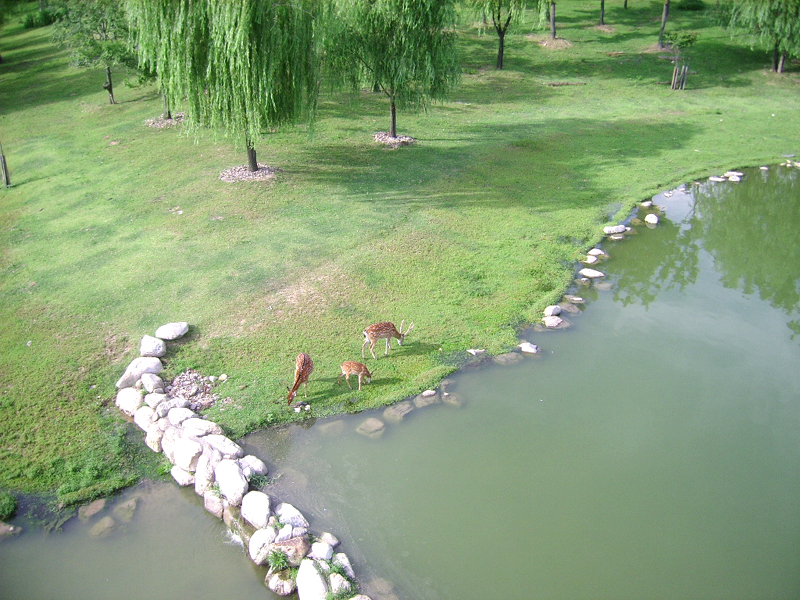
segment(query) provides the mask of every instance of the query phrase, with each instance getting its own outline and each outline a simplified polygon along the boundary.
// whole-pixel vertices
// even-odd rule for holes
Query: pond
[[[747,169],[741,182],[691,184],[653,199],[663,209],[659,226],[602,246],[612,258],[597,268],[607,274],[603,283],[571,290],[587,300],[580,313],[565,315],[572,327],[561,331],[529,331],[523,336],[543,351],[514,365],[485,364],[453,376],[447,390],[465,401],[461,408],[442,403],[412,411],[399,423],[387,422],[383,435],[373,440],[354,431],[369,416],[384,417],[377,411],[253,434],[244,440],[245,451],[267,458],[275,481],[267,491],[303,510],[315,530],[335,532],[352,561],[366,593],[375,599],[596,598],[651,599],[797,597],[800,583],[800,170],[775,166],[766,171]],[[0,543],[0,584],[4,598],[123,597],[132,586],[150,598],[268,597],[260,568],[253,567],[192,492],[165,483],[150,483],[125,492],[142,499],[132,521],[103,541],[88,537],[88,525],[69,521],[62,532],[48,535],[34,531]]]

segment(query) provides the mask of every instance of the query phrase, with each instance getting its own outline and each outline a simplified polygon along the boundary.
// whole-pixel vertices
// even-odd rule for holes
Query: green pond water
[[[485,364],[454,375],[447,390],[465,400],[461,408],[440,404],[412,411],[401,423],[387,423],[383,436],[371,440],[354,429],[377,411],[253,434],[243,441],[246,450],[266,459],[276,480],[266,491],[304,511],[315,530],[335,532],[352,561],[366,593],[377,599],[784,599],[800,597],[800,170],[775,166],[766,171],[747,169],[742,183],[705,183],[654,198],[663,209],[658,227],[634,226],[640,234],[602,245],[612,258],[596,267],[608,275],[599,285],[571,290],[587,300],[580,313],[565,315],[572,326],[562,331],[526,331],[523,337],[541,347],[542,353],[511,366]],[[70,520],[58,534],[29,531],[17,539],[0,541],[0,596],[4,598],[271,598],[261,582],[265,571],[251,564],[192,492],[167,483],[147,483],[123,494],[141,498],[134,518],[108,537],[97,541],[88,535],[90,525]],[[423,323],[414,334],[424,340]]]

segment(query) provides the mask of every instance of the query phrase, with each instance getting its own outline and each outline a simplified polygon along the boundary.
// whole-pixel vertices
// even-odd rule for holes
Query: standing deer
[[[311,357],[305,353],[299,353],[296,359],[296,366],[295,370],[294,383],[287,396],[288,401],[288,405],[291,405],[297,394],[297,391],[301,384],[305,383],[305,395],[307,398],[308,379],[313,370],[313,363]]]
[[[366,328],[363,332],[365,340],[362,346],[362,358],[365,357],[364,347],[368,344],[372,355],[375,360],[374,348],[378,340],[384,339],[386,343],[385,355],[388,355],[390,345],[390,341],[393,337],[398,339],[398,344],[402,345],[405,337],[411,330],[414,326],[413,321],[404,333],[402,331],[404,320],[401,323],[400,330],[396,329],[393,323],[387,322],[376,323]]]
[[[349,388],[352,389],[349,383],[349,375],[358,375],[358,390],[361,391],[362,377],[365,378],[367,383],[371,382],[372,375],[364,364],[353,361],[345,361],[341,366],[342,373],[339,376],[337,380],[337,384],[340,384],[342,376],[344,375]]]

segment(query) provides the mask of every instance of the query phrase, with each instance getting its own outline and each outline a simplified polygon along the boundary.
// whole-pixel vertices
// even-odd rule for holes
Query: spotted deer
[[[308,379],[313,370],[313,363],[311,357],[305,353],[301,353],[297,355],[293,388],[289,390],[287,397],[290,406],[297,395],[297,391],[301,384],[305,383],[305,395],[307,398]]]
[[[372,375],[364,364],[353,361],[345,361],[341,366],[341,371],[342,371],[337,380],[337,384],[340,384],[342,376],[344,376],[349,387],[352,389],[352,387],[349,383],[349,375],[358,375],[358,390],[361,391],[362,378],[366,379],[366,384],[371,382]]]
[[[386,344],[385,355],[388,355],[390,344],[390,340],[395,337],[398,341],[398,345],[402,345],[406,335],[410,332],[414,325],[412,322],[404,333],[402,330],[404,321],[403,319],[399,330],[395,328],[394,324],[389,322],[382,322],[371,325],[364,330],[363,333],[365,340],[362,346],[362,358],[366,358],[364,349],[369,343],[369,348],[372,355],[375,360],[374,348],[378,340],[384,339]]]

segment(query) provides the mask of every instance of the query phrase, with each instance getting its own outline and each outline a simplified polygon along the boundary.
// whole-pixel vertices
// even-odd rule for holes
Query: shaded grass
[[[166,377],[191,367],[207,375],[229,374],[217,391],[227,399],[206,412],[235,438],[258,427],[304,418],[285,406],[297,352],[309,352],[316,363],[308,399],[313,417],[377,407],[431,387],[466,360],[465,348],[483,347],[496,354],[516,345],[517,331],[564,291],[580,253],[598,240],[604,222],[622,216],[637,201],[668,186],[722,169],[775,161],[797,143],[798,78],[796,68],[782,77],[768,72],[766,56],[728,38],[707,13],[672,15],[670,25],[699,31],[686,92],[668,90],[672,67],[666,54],[653,51],[660,18],[658,3],[609,8],[606,31],[594,26],[594,1],[561,5],[559,33],[572,47],[542,48],[529,22],[508,36],[505,71],[493,70],[496,37],[465,25],[460,34],[465,77],[451,99],[420,114],[400,113],[399,130],[418,139],[415,146],[393,151],[373,144],[372,132],[388,129],[388,107],[380,94],[329,94],[321,98],[317,125],[271,132],[258,147],[259,160],[283,170],[271,183],[222,183],[217,174],[245,160],[234,139],[201,131],[190,137],[179,129],[157,130],[144,127],[144,120],[160,114],[160,101],[152,89],[115,86],[120,105],[108,106],[100,72],[72,69],[63,53],[49,45],[46,29],[25,31],[11,20],[0,36],[0,132],[15,187],[0,192],[0,488],[60,491],[62,499],[77,500],[126,484],[153,461],[126,442],[122,421],[113,406],[114,382],[138,349],[139,339],[166,321],[185,320],[192,324],[188,339],[169,348]],[[359,392],[335,383],[342,360],[360,360],[363,328],[374,321],[416,322],[406,344],[367,362],[376,378]]]

